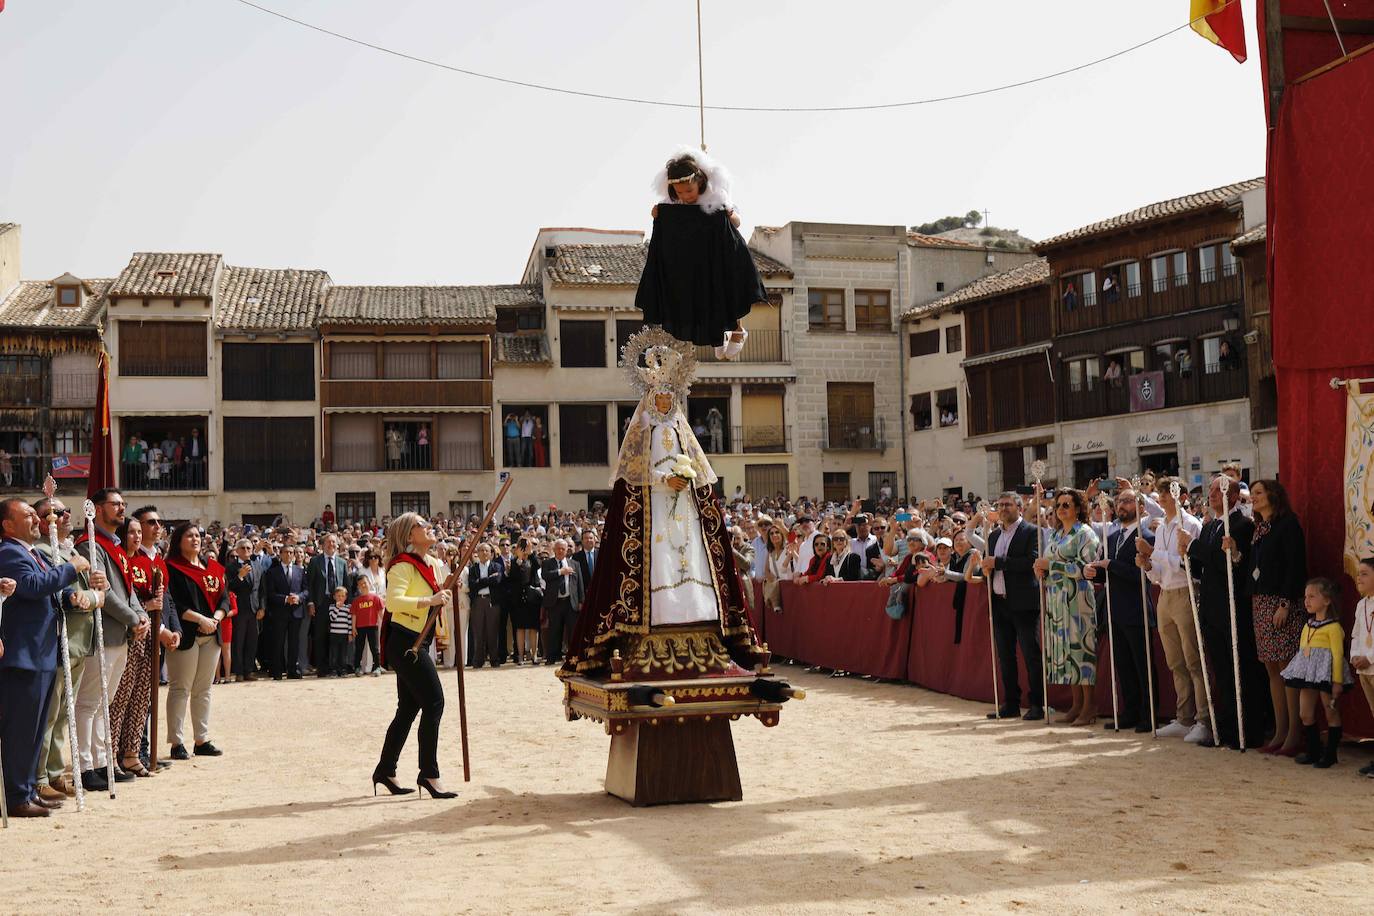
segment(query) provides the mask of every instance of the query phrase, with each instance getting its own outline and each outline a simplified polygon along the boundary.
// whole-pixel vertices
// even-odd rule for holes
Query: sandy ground
[[[345,912],[760,913],[1157,910],[1313,912],[1363,904],[1374,847],[1374,783],[1355,774],[1370,754],[1348,749],[1336,769],[1320,773],[1280,759],[1058,727],[984,721],[985,707],[906,686],[828,679],[781,667],[810,697],[788,705],[776,730],[742,719],[734,728],[745,797],[743,803],[633,809],[601,790],[608,739],[594,723],[563,721],[558,684],[548,669],[490,669],[468,674],[474,779],[462,786],[453,672],[445,672],[449,703],[440,762],[461,799],[373,798],[367,782],[395,696],[392,677],[232,685],[215,688],[214,737],[226,756],[178,763],[160,776],[120,786],[120,798],[94,797],[83,815],[68,807],[46,821],[14,821],[0,839],[0,910],[8,912]],[[413,736],[400,775],[414,778]]]

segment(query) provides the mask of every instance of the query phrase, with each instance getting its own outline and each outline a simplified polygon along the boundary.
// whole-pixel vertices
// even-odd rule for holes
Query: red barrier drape
[[[769,615],[767,623],[769,648],[774,654],[826,667],[892,679],[906,679],[913,616],[909,613],[894,621],[884,611],[888,590],[870,582],[796,585],[789,582],[782,585],[783,612]]]

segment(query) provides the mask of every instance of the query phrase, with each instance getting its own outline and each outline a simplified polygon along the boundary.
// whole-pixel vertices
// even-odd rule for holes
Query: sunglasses
[[[1074,503],[1069,501],[1064,502],[1056,503],[1056,509],[1075,509],[1076,507]]]

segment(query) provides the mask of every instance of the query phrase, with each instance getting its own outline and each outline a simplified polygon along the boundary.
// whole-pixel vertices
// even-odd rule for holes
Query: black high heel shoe
[[[374,798],[377,794],[377,786],[380,785],[386,787],[391,795],[400,795],[409,794],[415,791],[414,789],[403,787],[396,783],[393,777],[384,775],[376,771],[372,775],[372,782],[374,790]]]
[[[427,778],[421,777],[417,779],[417,786],[427,791],[431,798],[444,799],[450,799],[458,797],[458,793],[454,791],[444,791],[436,790]]]

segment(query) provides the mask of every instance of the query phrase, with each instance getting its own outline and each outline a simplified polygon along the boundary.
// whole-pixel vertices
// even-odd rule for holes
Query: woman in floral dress
[[[1096,720],[1095,682],[1096,676],[1096,615],[1092,582],[1084,577],[1084,568],[1099,557],[1099,541],[1089,522],[1086,495],[1075,489],[1062,489],[1056,493],[1053,504],[1054,524],[1045,534],[1044,553],[1035,563],[1036,575],[1046,583],[1046,668],[1048,683],[1068,685],[1072,698],[1071,708],[1056,722],[1079,726],[1092,725]]]

